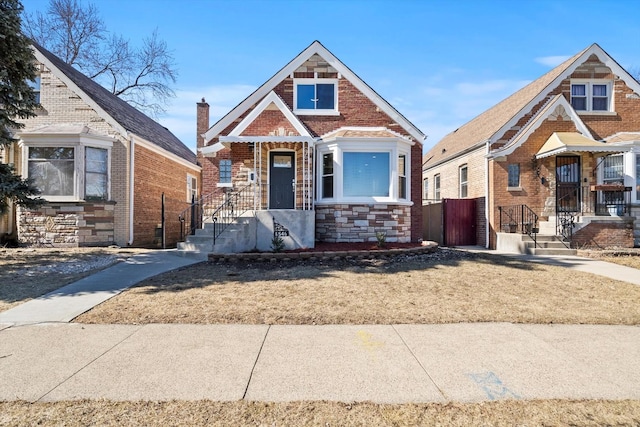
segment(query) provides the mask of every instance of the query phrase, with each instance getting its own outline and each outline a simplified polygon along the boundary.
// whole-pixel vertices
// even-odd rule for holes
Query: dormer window
[[[337,89],[338,83],[337,79],[302,79],[294,79],[294,102],[296,114],[319,115],[338,115],[337,100]]]
[[[607,112],[612,111],[611,98],[611,82],[607,81],[572,81],[571,86],[571,103],[574,109],[579,112]]]

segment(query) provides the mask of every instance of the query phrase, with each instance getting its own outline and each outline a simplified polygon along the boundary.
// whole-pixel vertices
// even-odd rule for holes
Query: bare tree
[[[119,35],[109,33],[96,7],[92,4],[84,4],[76,0],[50,0],[47,14],[36,12],[25,17],[25,31],[28,36],[111,91],[135,107],[155,117],[164,112],[168,103],[175,95],[171,85],[175,84],[177,75],[174,59],[165,41],[159,39],[156,30],[151,36],[144,39],[141,48],[133,47],[128,40]]]

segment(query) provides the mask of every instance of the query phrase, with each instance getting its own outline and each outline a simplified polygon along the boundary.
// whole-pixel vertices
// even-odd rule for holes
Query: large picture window
[[[343,155],[343,195],[347,197],[389,197],[389,153],[379,152],[345,152]]]
[[[28,152],[28,177],[32,179],[35,185],[41,192],[41,196],[45,198],[48,196],[74,196],[74,187],[75,149],[72,147],[29,147]]]

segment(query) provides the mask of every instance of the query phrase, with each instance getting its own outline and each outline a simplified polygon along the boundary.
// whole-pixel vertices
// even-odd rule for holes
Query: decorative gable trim
[[[338,59],[317,40],[310,45],[266,82],[233,109],[215,124],[203,135],[206,143],[216,137],[236,120],[245,112],[270,92],[282,81],[290,75],[308,59],[316,53],[321,57],[343,77],[353,84],[359,90],[369,98],[372,102],[392,119],[402,126],[413,138],[420,142],[426,138],[424,134],[362,80],[352,71]]]
[[[522,117],[532,110],[533,107],[547,97],[551,91],[557,87],[561,82],[567,78],[592,55],[596,55],[601,62],[611,69],[614,74],[624,81],[626,85],[636,93],[640,95],[640,83],[637,81],[596,43],[586,49],[552,81],[515,115],[500,128],[497,132],[493,134],[489,140],[490,144],[496,143],[502,135],[517,124]]]
[[[593,139],[592,135],[587,127],[573,108],[562,94],[558,94],[553,97],[520,131],[507,146],[496,150],[487,155],[488,158],[494,158],[511,154],[526,141],[533,132],[538,129],[543,122],[548,119],[553,120],[563,119],[564,120],[571,120],[575,125],[577,130],[586,137]]]
[[[259,117],[261,113],[267,109],[271,104],[275,105],[301,136],[312,137],[308,130],[293,112],[288,107],[280,97],[272,90],[267,96],[263,98],[257,106],[231,131],[228,136],[240,137],[243,131],[255,120]]]
[[[64,73],[57,67],[44,55],[36,48],[34,46],[34,55],[36,59],[54,73],[56,77],[60,79],[69,89],[77,95],[103,119],[124,137],[128,139],[129,135],[126,129],[122,126],[110,115],[102,108],[85,92],[81,89]]]

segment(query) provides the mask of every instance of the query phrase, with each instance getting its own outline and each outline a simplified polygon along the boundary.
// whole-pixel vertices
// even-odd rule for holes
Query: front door
[[[270,164],[269,209],[294,209],[295,195],[295,153],[291,152],[270,152]]]
[[[580,156],[558,156],[556,159],[556,212],[579,212],[580,190]]]

